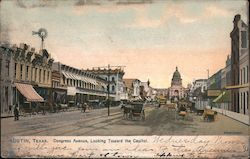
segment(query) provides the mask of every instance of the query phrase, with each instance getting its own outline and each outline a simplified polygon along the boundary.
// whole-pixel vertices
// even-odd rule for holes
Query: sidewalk
[[[14,114],[12,113],[3,113],[2,115],[1,113],[1,118],[9,118],[14,117]],[[28,113],[25,113],[25,114],[21,112],[20,112],[19,116],[28,117],[26,116],[35,115],[42,115],[42,112],[32,114]],[[70,108],[66,109],[68,110],[61,110],[57,113],[64,112],[69,112],[78,110],[78,108],[76,107],[72,107]],[[48,114],[53,114],[53,112],[45,112],[46,114],[50,113]]]
[[[7,113],[3,113],[5,114],[1,114],[1,118],[7,118],[14,117],[14,114],[12,113],[7,114],[9,113]]]
[[[81,108],[75,107],[70,107],[66,110],[63,110],[63,109],[58,112],[58,113],[68,112],[77,111],[81,111]],[[20,116],[27,117],[34,116],[38,116],[43,115],[42,112],[37,113],[39,114],[35,113],[36,114],[25,113],[25,114],[21,112],[19,115]],[[5,114],[1,114],[1,119],[4,118],[9,118],[14,117],[14,116],[13,112],[12,114],[4,113]],[[57,112],[45,112],[45,116],[47,114],[56,114]],[[111,109],[115,109],[118,107],[110,107],[110,111]],[[106,108],[101,108],[104,109],[108,109]],[[94,109],[97,110],[99,109]]]

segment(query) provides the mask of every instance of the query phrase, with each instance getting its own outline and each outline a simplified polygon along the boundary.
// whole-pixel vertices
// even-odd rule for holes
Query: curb
[[[63,110],[59,111],[59,114],[60,112],[63,113],[63,112],[72,112],[72,111],[77,111],[78,109],[68,109],[69,110],[63,111]],[[14,117],[14,115],[1,116],[1,119],[4,119],[4,118],[11,118]],[[22,116],[25,117],[28,116],[29,114],[26,114],[24,115],[24,114],[22,114],[18,116]],[[40,113],[35,115],[40,115]],[[46,113],[47,114],[47,113],[51,113],[51,112],[48,112]],[[52,113],[53,114],[53,113]]]

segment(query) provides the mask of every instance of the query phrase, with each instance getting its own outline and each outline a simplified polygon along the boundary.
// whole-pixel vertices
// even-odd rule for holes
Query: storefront
[[[23,110],[32,109],[37,106],[38,102],[40,104],[44,102],[44,100],[36,91],[33,87],[32,85],[28,84],[18,83],[13,84],[15,85],[17,91],[16,92],[16,97],[17,103],[20,107],[21,111],[23,108]]]

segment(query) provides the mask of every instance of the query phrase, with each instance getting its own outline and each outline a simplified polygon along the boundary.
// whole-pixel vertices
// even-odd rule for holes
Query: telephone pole
[[[110,116],[110,64],[108,64],[108,116]]]
[[[125,69],[123,68],[127,66],[110,66],[110,64],[107,65],[109,66],[97,67],[93,67],[93,69],[106,69],[107,67],[108,71],[108,80],[107,78],[108,82],[107,90],[108,92],[107,91],[108,98],[107,96],[108,111],[108,116],[110,116],[110,80],[111,68],[114,68],[122,70]]]

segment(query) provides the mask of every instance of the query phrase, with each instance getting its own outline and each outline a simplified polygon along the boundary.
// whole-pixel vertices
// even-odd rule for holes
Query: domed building
[[[177,101],[181,99],[186,97],[186,87],[185,89],[182,85],[182,80],[179,70],[178,72],[178,67],[176,67],[176,69],[173,75],[171,83],[171,87],[168,88],[168,92],[169,98],[173,103],[173,101]]]

